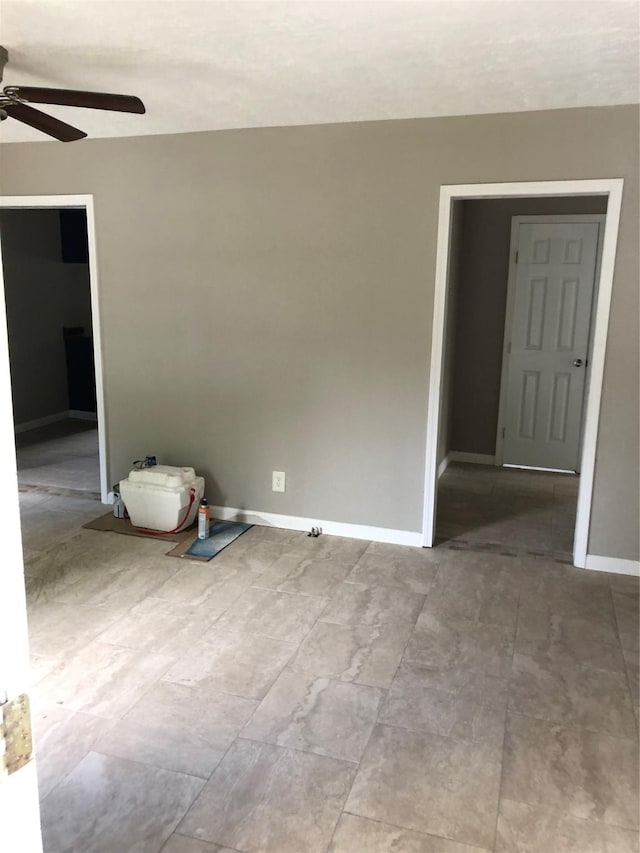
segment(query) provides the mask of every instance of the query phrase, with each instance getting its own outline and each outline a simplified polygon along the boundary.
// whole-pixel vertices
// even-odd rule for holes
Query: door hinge
[[[504,426],[502,429],[502,438],[506,437],[505,436],[505,432],[506,428]]]
[[[4,751],[0,755],[0,776],[5,770],[9,775],[19,770],[31,760],[33,748],[29,697],[25,694],[21,694],[13,699],[6,702],[0,706],[0,736],[4,741]]]
[[[515,255],[515,264],[518,264],[519,256],[519,252],[520,251],[516,250]]]

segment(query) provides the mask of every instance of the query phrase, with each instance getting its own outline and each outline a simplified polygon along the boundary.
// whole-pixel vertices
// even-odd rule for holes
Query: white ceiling
[[[638,2],[587,0],[424,0],[420,2],[351,0],[302,2],[155,0],[0,0],[0,41],[10,52],[3,85],[40,85],[138,94],[148,107],[145,117],[59,107],[45,107],[50,113],[87,131],[90,137],[124,136],[234,128],[502,112],[632,103],[638,101]],[[0,124],[0,141],[45,140],[45,136],[11,119]]]

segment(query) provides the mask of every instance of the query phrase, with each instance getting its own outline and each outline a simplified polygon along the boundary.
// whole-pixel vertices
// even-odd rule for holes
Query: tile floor
[[[479,549],[504,554],[530,554],[572,563],[573,540],[579,479],[577,475],[532,471],[462,463],[451,463],[438,482],[436,541],[446,547]]]
[[[80,529],[81,523],[103,509],[95,501],[25,492],[21,494],[34,680],[33,697],[45,853],[439,853],[597,853],[630,853],[638,850],[638,580],[579,570],[546,559],[441,548],[421,550],[254,527],[207,565],[165,557],[166,543]]]
[[[96,423],[78,419],[69,419],[16,435],[16,441],[19,487],[24,491],[34,490],[55,492],[73,495],[77,493],[81,495],[88,493],[92,497],[99,497],[100,486],[99,478],[98,436]]]

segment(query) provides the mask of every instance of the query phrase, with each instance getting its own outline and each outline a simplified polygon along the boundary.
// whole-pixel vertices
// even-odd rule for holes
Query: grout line
[[[628,831],[633,833],[636,840],[638,833],[638,825],[631,826],[586,818],[578,816],[569,811],[558,808],[557,806],[542,802],[529,802],[511,797],[507,797],[509,801],[525,806],[529,809],[534,809],[548,813],[549,811],[558,813],[563,817],[591,826],[600,828],[605,827],[612,827]],[[555,851],[546,851],[545,849],[544,853],[555,853]],[[618,851],[612,851],[612,853],[618,853]]]
[[[491,848],[479,847],[476,845],[469,845],[465,842],[459,841],[448,836],[438,835],[414,828],[408,827],[371,817],[358,814],[354,812],[343,811],[343,814],[361,819],[362,820],[368,821],[405,832],[412,833],[430,839],[449,841],[460,846],[463,850],[467,848],[471,851],[487,851],[487,853],[491,853]]]
[[[631,703],[632,712],[636,725],[636,734],[640,736],[640,724],[635,710],[637,706],[634,701],[634,693],[632,689],[627,662],[624,652],[625,650],[622,644],[616,606],[613,596],[613,591],[611,585],[611,578],[608,574],[607,580],[612,609],[613,610],[615,630],[622,658],[627,686]]]
[[[341,762],[357,768],[360,764],[360,760],[350,759],[316,751],[312,749],[264,740],[254,737],[247,736],[242,729],[234,740],[239,741],[244,741],[265,746],[314,756],[318,758]]]
[[[507,680],[506,691],[506,703],[504,721],[504,727],[503,740],[501,754],[501,767],[497,806],[495,826],[493,838],[493,849],[497,843],[498,825],[500,814],[500,808],[503,798],[503,791],[505,771],[505,761],[507,734],[510,710],[509,711],[510,699],[511,681],[513,674],[513,665],[516,652],[516,647],[522,594],[520,583],[518,583],[518,601],[516,611],[516,617],[513,636],[513,648],[511,658],[511,664]]]
[[[377,726],[383,724],[379,722],[380,718],[380,714],[388,698],[389,692],[404,658],[406,651],[415,629],[415,622],[413,627],[409,633],[388,688],[378,688],[384,690],[385,695],[378,706],[375,720],[371,729],[355,774],[353,780],[346,797],[345,796],[344,805],[348,802],[350,796],[361,767],[362,761],[366,755],[374,732]],[[343,805],[326,849],[328,851],[332,845],[336,830],[339,823],[345,810]],[[440,569],[440,563],[438,563],[433,579],[434,582]],[[424,596],[423,609],[429,593]],[[433,587],[433,581],[429,589]]]
[[[638,740],[637,736],[625,737],[611,734],[605,731],[591,729],[574,723],[566,723],[562,721],[556,721],[534,716],[532,714],[523,712],[518,710],[507,710],[511,715],[546,724],[556,727],[560,727],[564,730],[579,732],[589,734],[602,736],[625,743],[635,742]]]

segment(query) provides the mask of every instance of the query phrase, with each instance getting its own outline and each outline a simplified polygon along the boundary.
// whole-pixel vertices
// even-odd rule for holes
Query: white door
[[[577,471],[578,467],[592,305],[595,285],[599,222],[563,222],[521,223],[518,228],[517,259],[506,381],[506,399],[504,413],[503,464]]]
[[[2,555],[0,566],[0,704],[29,691],[29,659],[23,561],[21,538],[11,392],[1,262],[0,263],[0,469],[1,475],[0,510],[2,517]],[[0,758],[0,849],[25,853],[41,853],[42,849],[35,760],[31,759],[25,766],[10,775],[3,769],[5,762]],[[4,742],[0,738],[0,756],[4,755]]]

